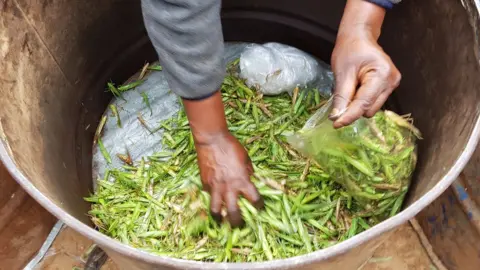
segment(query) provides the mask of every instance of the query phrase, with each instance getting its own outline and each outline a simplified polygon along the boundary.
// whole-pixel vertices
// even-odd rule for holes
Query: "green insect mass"
[[[325,100],[315,89],[300,89],[294,100],[287,93],[276,96],[265,96],[250,88],[234,73],[232,65],[221,89],[229,130],[246,148],[251,158],[255,172],[251,180],[265,200],[265,209],[255,209],[245,198],[238,201],[245,223],[244,227],[232,229],[226,220],[218,225],[209,214],[209,194],[202,190],[193,139],[185,113],[182,109],[173,117],[161,123],[163,151],[147,157],[134,164],[108,170],[104,178],[98,180],[95,194],[85,199],[93,205],[89,215],[99,231],[133,247],[159,255],[192,260],[223,262],[255,262],[292,257],[322,249],[354,236],[398,212],[401,208],[416,161],[414,138],[409,130],[398,125],[383,113],[379,113],[371,120],[362,120],[361,128],[351,127],[335,130],[322,125],[332,125],[326,121],[313,130],[300,131],[305,123]],[[303,143],[303,147],[293,147],[286,139],[295,134]],[[99,139],[102,152],[108,154]]]
[[[333,129],[331,121],[322,121],[312,129],[306,129],[299,132],[294,136],[289,137],[289,142],[293,145],[303,154],[314,159],[333,180],[342,186],[355,201],[356,207],[356,215],[362,217],[373,217],[380,220],[393,216],[399,211],[409,186],[412,174],[415,168],[417,159],[415,143],[418,135],[408,125],[413,126],[407,119],[399,116],[391,117],[392,111],[380,111],[371,119],[361,118],[351,125],[338,130]],[[397,122],[402,121],[403,126]]]

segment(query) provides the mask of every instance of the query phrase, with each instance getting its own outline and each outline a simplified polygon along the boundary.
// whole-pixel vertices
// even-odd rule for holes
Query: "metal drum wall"
[[[24,191],[22,187],[16,183],[4,167],[0,162],[0,260],[0,269],[20,269],[24,267],[32,257],[36,254],[48,235],[56,219],[44,209]]]
[[[111,96],[103,90],[106,80],[124,81],[147,61],[155,60],[156,55],[145,33],[138,1],[104,0],[67,1],[49,1],[5,0],[0,5],[0,95],[0,157],[16,180],[32,197],[69,226],[98,243],[117,264],[127,269],[302,269],[355,269],[365,261],[390,230],[409,220],[444,192],[463,169],[478,142],[480,130],[478,103],[480,83],[476,36],[478,10],[473,8],[467,12],[463,5],[470,1],[448,0],[407,0],[389,14],[383,32],[381,43],[403,73],[402,85],[393,97],[400,110],[412,113],[425,138],[420,144],[418,169],[406,204],[402,212],[365,232],[337,245],[304,256],[283,260],[250,264],[227,264],[201,263],[156,256],[139,251],[101,234],[93,229],[86,213],[90,206],[82,199],[91,192],[91,146],[95,128]],[[328,61],[345,1],[315,0],[248,0],[244,1],[224,0],[223,17],[225,38],[230,41],[278,41],[295,46]]]
[[[477,150],[464,171],[448,190],[433,203],[422,211],[417,218],[432,246],[435,252],[446,267],[451,270],[473,270],[480,269],[480,147]]]

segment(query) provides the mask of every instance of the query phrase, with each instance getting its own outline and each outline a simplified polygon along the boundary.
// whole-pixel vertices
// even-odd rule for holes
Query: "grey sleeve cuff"
[[[183,98],[192,99],[200,99],[208,96],[220,88],[225,74],[225,64],[223,58],[224,47],[220,16],[221,0],[142,0],[142,10],[147,31],[150,38],[157,52],[171,90]]]

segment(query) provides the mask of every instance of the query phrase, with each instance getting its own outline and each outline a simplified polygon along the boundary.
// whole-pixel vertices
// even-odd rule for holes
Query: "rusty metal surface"
[[[417,217],[421,224],[424,231],[432,245],[435,252],[448,269],[453,270],[472,270],[480,269],[480,189],[480,147],[478,147],[464,171],[447,191],[432,204],[422,211]]]
[[[423,210],[417,217],[425,233],[432,245],[435,252],[446,267],[451,270],[469,270],[480,269],[480,147],[477,148],[464,170],[449,189],[439,198],[432,204]],[[462,4],[469,14],[469,21],[474,33],[475,53],[476,59],[480,59],[478,41],[479,35],[478,26],[480,25],[478,9],[480,2],[475,0],[463,0]]]
[[[415,118],[415,124],[420,127],[424,140],[419,142],[419,156],[416,173],[416,180],[409,193],[408,204],[416,201],[424,195],[426,190],[430,190],[438,184],[437,180],[448,172],[457,160],[459,151],[465,151],[465,142],[471,134],[473,125],[477,122],[480,109],[480,82],[477,77],[479,73],[476,38],[476,33],[470,25],[466,10],[458,0],[413,0],[410,5],[399,5],[394,12],[397,20],[388,19],[381,40],[387,50],[393,52],[391,57],[403,75],[401,86],[395,93],[402,110],[406,112],[411,112]]]
[[[449,189],[438,199],[419,214],[417,218],[432,246],[436,254],[447,268],[451,270],[475,270],[480,268],[480,236],[478,232],[471,222],[471,220],[463,210],[459,202],[452,189]]]
[[[22,269],[36,253],[42,245],[56,219],[51,215],[29,196],[13,179],[2,164],[0,162],[0,269]]]
[[[412,112],[426,139],[420,144],[418,169],[406,208],[398,215],[353,238],[332,247],[296,258],[255,264],[225,264],[199,263],[150,255],[122,244],[93,230],[86,214],[89,205],[82,200],[91,189],[91,143],[95,127],[110,97],[104,90],[106,80],[123,81],[147,61],[155,60],[155,54],[145,35],[138,1],[105,0],[95,1],[3,0],[0,4],[0,140],[0,156],[16,180],[41,204],[71,227],[98,243],[114,258],[132,270],[137,262],[139,267],[164,269],[168,266],[172,269],[272,269],[306,267],[313,264],[344,269],[357,265],[367,259],[369,252],[358,251],[363,244],[367,251],[378,244],[378,237],[410,219],[440,195],[460,173],[476,146],[480,132],[479,109],[479,94],[480,80],[477,53],[478,48],[467,13],[459,0],[409,0],[390,13],[382,37],[382,43],[403,74],[402,84],[394,97],[402,111]],[[335,30],[341,15],[343,1],[295,1],[281,0],[243,1],[225,0],[223,16],[225,36],[228,40],[261,41],[275,40],[296,46],[324,59],[330,54]]]

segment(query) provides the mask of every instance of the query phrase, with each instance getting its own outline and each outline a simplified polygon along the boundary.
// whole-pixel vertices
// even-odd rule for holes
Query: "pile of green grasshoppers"
[[[245,223],[243,228],[231,228],[228,222],[216,223],[209,214],[209,194],[202,190],[193,139],[185,112],[181,109],[176,116],[160,123],[156,130],[163,130],[163,151],[134,162],[128,155],[117,155],[125,164],[122,168],[108,169],[103,179],[98,180],[96,193],[85,199],[93,205],[89,214],[99,231],[135,248],[163,256],[201,261],[224,262],[255,262],[292,257],[328,247],[358,234],[399,211],[401,204],[389,202],[387,208],[377,204],[370,204],[369,209],[337,179],[339,171],[349,170],[350,174],[357,176],[362,173],[367,177],[379,177],[380,168],[369,165],[372,173],[366,172],[343,160],[331,168],[327,168],[315,159],[307,158],[287,143],[287,137],[297,132],[314,112],[326,103],[326,98],[322,97],[316,89],[295,89],[292,95],[264,96],[254,89],[247,87],[235,71],[237,61],[230,65],[222,87],[222,94],[229,130],[246,148],[254,166],[254,174],[252,180],[265,201],[265,209],[257,210],[246,200],[242,198],[238,201]],[[96,135],[96,140],[107,161],[112,159],[101,142],[100,131]],[[111,82],[108,86],[116,96],[121,97],[122,87],[115,87]],[[385,193],[372,190],[381,200]],[[118,111],[111,108],[113,115],[118,117]],[[361,186],[363,193],[369,187]],[[153,70],[162,70],[158,66]],[[367,151],[369,156],[374,152]]]

